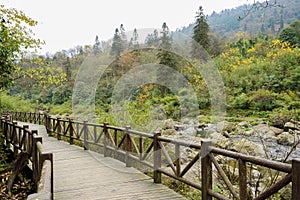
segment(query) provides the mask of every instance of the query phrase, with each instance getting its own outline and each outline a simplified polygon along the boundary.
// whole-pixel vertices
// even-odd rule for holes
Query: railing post
[[[103,143],[104,148],[103,151],[104,157],[105,157],[109,156],[107,154],[107,146],[108,140],[107,142],[108,136],[108,130],[107,126],[110,124],[106,122],[104,123],[103,132],[103,138],[104,136]]]
[[[31,124],[33,120],[32,119],[32,113],[30,111],[29,116],[29,121]]]
[[[139,160],[142,160],[144,153],[143,152],[143,147],[144,149],[143,145],[144,147],[143,141],[143,137],[141,136],[139,136]]]
[[[181,172],[181,159],[180,150],[180,146],[177,142],[175,145],[175,155],[176,161],[175,159],[176,171],[176,176],[179,177]]]
[[[246,161],[245,163],[242,159],[238,159],[239,171],[239,195],[240,199],[247,199],[247,174]]]
[[[129,157],[131,150],[131,145],[132,147],[130,135],[129,131],[131,128],[130,126],[126,126],[125,130],[126,142],[126,152],[125,159],[126,167],[130,167],[132,166],[131,163],[131,159]]]
[[[3,129],[5,137],[5,138],[6,143],[5,141],[6,145],[5,143],[6,147],[9,147],[9,143],[8,132],[8,123],[7,118],[6,120],[5,118],[3,123],[4,123],[3,127],[4,125]]]
[[[13,122],[12,125],[12,135],[11,139],[12,139],[11,143],[13,144],[13,152],[14,158],[16,158],[18,154],[19,143],[17,133],[17,127],[16,129],[17,122]]]
[[[29,147],[29,151],[30,149],[29,154],[32,154],[33,150],[34,142],[34,137],[37,137],[38,135],[38,130],[33,130],[31,131],[32,135],[30,136],[29,143],[30,141]]]
[[[60,140],[61,140],[61,129],[60,118],[57,118],[57,125],[56,123],[57,128],[56,133],[57,131],[57,139]]]
[[[84,133],[84,150],[88,150],[89,149],[88,140],[89,139],[88,134],[88,129],[87,125],[88,121],[84,121],[84,127],[83,125]]]
[[[70,143],[70,145],[73,145],[74,143],[74,132],[73,121],[70,117],[69,120],[69,125],[70,137],[69,135],[70,139],[69,137]]]
[[[202,200],[212,200],[212,198],[208,193],[208,191],[212,189],[212,162],[209,155],[210,153],[209,146],[213,145],[211,144],[213,143],[209,140],[204,140],[202,141],[201,142],[201,154],[200,152],[201,160],[201,167],[202,185]]]
[[[50,118],[52,117],[47,117],[48,119],[48,133],[49,137],[52,137],[53,136],[54,126],[54,119]]]
[[[154,145],[154,183],[161,183],[161,172],[159,172],[159,170],[161,167],[161,149],[158,138],[162,134],[159,132],[155,132],[157,133],[154,133],[153,141]]]
[[[292,200],[299,200],[300,198],[300,160],[298,159],[293,159],[292,162]]]
[[[4,127],[4,120],[5,118],[1,116],[1,120],[0,131],[3,131]],[[5,135],[5,134],[4,133],[4,135]]]
[[[38,122],[37,117],[37,113],[35,111],[33,114],[33,118],[34,124],[37,124],[37,120]]]
[[[38,136],[33,136],[33,146],[32,161],[33,179],[36,189],[37,189],[38,182],[39,178],[39,156],[36,143],[38,142],[42,143],[42,137]]]
[[[23,131],[22,129],[23,133],[23,137],[25,138],[24,147],[27,151],[28,145],[28,143],[30,139],[29,136],[28,132],[29,132],[28,128],[29,130],[29,125],[23,125]]]

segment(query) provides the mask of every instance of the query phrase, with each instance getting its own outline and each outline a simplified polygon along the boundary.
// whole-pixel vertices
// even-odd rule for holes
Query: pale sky
[[[172,31],[194,22],[196,13],[200,5],[203,6],[205,14],[210,14],[214,11],[219,12],[224,9],[229,8],[234,8],[240,5],[247,3],[249,0],[163,0],[70,0],[0,0],[0,4],[3,4],[9,7],[13,7],[23,11],[28,15],[39,22],[38,26],[34,30],[37,37],[47,42],[42,51],[43,53],[48,52],[54,53],[57,51],[66,50],[78,45],[92,45],[97,34],[100,40],[107,40],[113,37],[114,31],[120,24],[124,24],[126,31],[130,31],[135,28],[139,29],[148,28],[160,28],[165,21]]]

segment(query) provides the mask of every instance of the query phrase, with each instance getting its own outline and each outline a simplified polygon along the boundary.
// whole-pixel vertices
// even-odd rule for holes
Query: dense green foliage
[[[300,93],[299,76],[300,78],[300,49],[280,40],[259,37],[252,39],[241,39],[238,41],[227,45],[226,50],[215,60],[222,73],[227,90],[229,108],[241,109],[257,111],[286,110],[299,109],[300,105],[299,101]]]
[[[34,105],[27,101],[22,99],[20,96],[13,96],[9,95],[4,92],[0,92],[0,111],[7,110],[11,110],[23,112],[30,112],[34,111]]]
[[[287,27],[282,30],[279,36],[279,39],[283,41],[288,42],[293,45],[296,46],[300,47],[300,21],[298,20],[296,21],[294,21],[291,25]]]
[[[34,39],[32,31],[33,30],[29,29],[37,24],[37,22],[27,16],[22,12],[12,8],[8,9],[1,5],[0,6],[0,67],[1,65],[0,74],[0,89],[9,86],[15,78],[14,72],[21,70],[15,64],[16,60],[29,49],[33,49],[38,48],[41,43],[41,41],[37,39]]]

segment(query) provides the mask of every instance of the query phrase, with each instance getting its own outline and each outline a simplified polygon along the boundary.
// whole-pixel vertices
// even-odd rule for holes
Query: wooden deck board
[[[30,124],[28,128],[39,131],[39,135],[43,137],[43,145],[45,150],[53,153],[54,165],[54,199],[61,200],[80,200],[95,200],[93,199],[102,200],[110,199],[115,200],[146,200],[155,199],[159,200],[174,199],[186,199],[165,186],[161,184],[154,184],[152,179],[135,169],[126,167],[124,163],[121,162],[90,151],[83,150],[83,148],[63,142],[51,137],[48,137],[44,126]]]

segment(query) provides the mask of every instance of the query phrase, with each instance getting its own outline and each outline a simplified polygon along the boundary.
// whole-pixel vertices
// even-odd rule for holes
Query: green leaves
[[[13,8],[8,9],[1,5],[0,6],[0,63],[1,67],[0,72],[0,89],[9,86],[13,82],[14,78],[14,73],[17,69],[15,65],[16,60],[18,59],[28,51],[35,50],[40,47],[42,43],[39,39],[35,39],[32,31],[30,28],[38,24],[36,21],[28,17],[21,11],[19,11]]]
[[[295,46],[300,47],[300,22],[299,20],[295,20],[291,25],[287,27],[282,30],[279,36],[279,39],[285,42],[289,42],[291,44]]]
[[[199,44],[192,44],[193,48],[191,53],[194,58],[202,58],[203,56],[203,50],[199,49],[199,45],[205,49],[208,53],[210,50],[210,40],[208,36],[209,29],[209,25],[208,25],[206,16],[204,15],[202,6],[200,6],[196,17],[196,24],[194,28],[193,36],[193,40]]]

